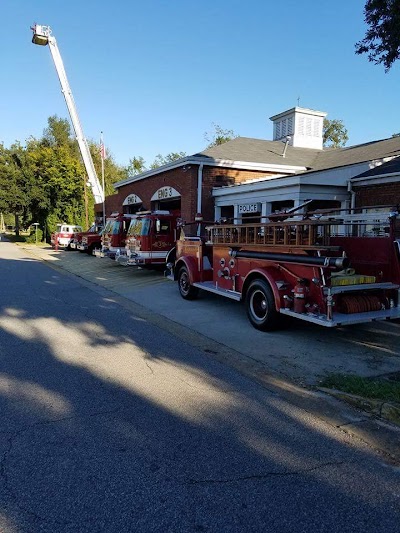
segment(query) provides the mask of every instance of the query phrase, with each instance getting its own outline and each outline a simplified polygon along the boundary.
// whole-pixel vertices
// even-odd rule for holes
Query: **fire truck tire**
[[[178,284],[180,293],[183,298],[187,300],[191,300],[196,299],[198,295],[199,289],[190,285],[190,279],[188,271],[186,267],[181,267],[178,274]]]
[[[278,313],[275,307],[274,297],[271,289],[267,282],[262,279],[257,279],[252,281],[247,291],[245,302],[247,315],[252,325],[257,329],[264,331],[270,331],[276,329],[278,324]]]

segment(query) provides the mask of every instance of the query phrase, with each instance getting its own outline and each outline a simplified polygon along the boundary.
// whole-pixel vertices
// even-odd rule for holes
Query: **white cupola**
[[[299,107],[295,107],[286,111],[269,118],[273,121],[273,140],[287,140],[291,146],[304,148],[323,149],[323,121],[328,113]]]

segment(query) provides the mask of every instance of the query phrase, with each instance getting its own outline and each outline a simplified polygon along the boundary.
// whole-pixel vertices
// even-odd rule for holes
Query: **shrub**
[[[26,237],[26,242],[29,243],[36,243],[36,234],[35,230],[32,230],[29,236]],[[43,232],[42,230],[38,228],[37,231],[37,241],[38,243],[42,241],[43,239]]]

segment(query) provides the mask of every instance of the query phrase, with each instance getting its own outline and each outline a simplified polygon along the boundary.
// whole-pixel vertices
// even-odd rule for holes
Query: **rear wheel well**
[[[186,265],[184,261],[180,260],[179,261],[175,263],[174,268],[174,279],[177,280],[180,269],[184,266],[186,267]]]
[[[272,292],[273,292],[271,284],[267,277],[264,276],[258,272],[254,272],[248,276],[245,281],[242,290],[242,300],[245,300],[248,289],[250,285],[253,281],[257,279],[264,280],[270,287]]]

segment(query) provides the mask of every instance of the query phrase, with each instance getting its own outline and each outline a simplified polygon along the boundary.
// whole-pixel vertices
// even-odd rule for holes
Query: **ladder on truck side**
[[[349,214],[325,216],[318,216],[314,218],[304,219],[295,218],[277,222],[271,222],[252,224],[225,224],[206,227],[206,243],[216,245],[225,245],[233,247],[264,247],[264,246],[281,248],[300,249],[307,251],[318,250],[336,247],[331,246],[331,238],[336,237],[380,237],[387,238],[391,218],[389,213],[362,213],[358,214]],[[400,239],[400,227],[398,236]]]

